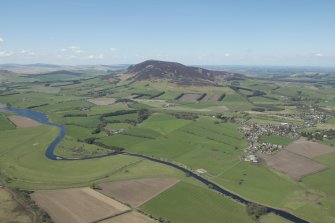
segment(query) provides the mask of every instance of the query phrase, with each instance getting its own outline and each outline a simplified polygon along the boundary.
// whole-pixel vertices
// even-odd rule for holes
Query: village
[[[315,108],[311,107],[306,112],[298,114],[287,114],[283,115],[284,118],[294,120],[303,120],[300,122],[285,122],[278,124],[261,124],[253,122],[249,120],[240,122],[240,130],[245,136],[249,144],[249,145],[244,151],[245,153],[242,157],[243,160],[249,162],[257,164],[260,162],[259,158],[257,157],[257,153],[268,154],[268,155],[273,154],[283,149],[285,146],[260,141],[261,137],[265,135],[273,135],[287,137],[291,139],[296,140],[300,138],[301,134],[298,130],[300,129],[314,127],[319,123],[323,123],[332,116],[322,111],[317,111]]]

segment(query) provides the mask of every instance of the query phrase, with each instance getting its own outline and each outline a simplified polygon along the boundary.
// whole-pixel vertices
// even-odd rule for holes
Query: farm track
[[[213,190],[217,191],[225,196],[245,205],[252,204],[256,203],[244,198],[239,195],[232,192],[199,175],[188,169],[177,164],[144,155],[126,152],[114,152],[109,154],[93,157],[88,157],[80,159],[74,159],[76,160],[95,159],[110,156],[120,155],[124,155],[141,158],[151,161],[169,166],[177,169],[181,171],[211,188]],[[7,109],[20,115],[37,120],[44,124],[57,127],[60,129],[60,133],[54,141],[50,145],[46,151],[45,156],[52,160],[64,160],[73,161],[73,159],[67,159],[60,157],[55,156],[53,153],[56,146],[65,136],[64,126],[54,123],[50,122],[45,114],[43,113],[22,109]],[[302,219],[297,216],[286,211],[269,206],[259,204],[266,207],[269,213],[273,213],[295,223],[309,223],[309,221]]]

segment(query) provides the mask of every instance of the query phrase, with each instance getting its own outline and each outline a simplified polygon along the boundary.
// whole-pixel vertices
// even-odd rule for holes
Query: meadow
[[[294,141],[294,140],[287,137],[274,135],[263,135],[265,136],[261,137],[261,141],[268,143],[279,145],[287,146],[288,145]]]
[[[193,170],[204,169],[208,172],[202,175],[229,190],[255,202],[284,209],[313,222],[334,222],[335,204],[332,198],[335,194],[329,179],[334,179],[334,158],[333,154],[316,158],[320,162],[328,166],[328,170],[305,177],[300,181],[295,181],[263,164],[255,165],[245,162],[241,158],[248,144],[244,136],[239,130],[240,121],[247,119],[262,124],[272,124],[277,125],[283,122],[303,123],[303,120],[289,118],[282,114],[294,114],[298,112],[297,108],[317,104],[332,107],[333,96],[329,87],[302,86],[296,83],[292,85],[254,80],[239,81],[240,90],[232,90],[232,81],[221,87],[203,86],[180,86],[164,82],[135,82],[113,83],[97,78],[86,80],[61,82],[55,81],[48,86],[43,83],[20,84],[11,86],[11,91],[16,94],[0,95],[0,103],[22,108],[27,108],[46,113],[51,121],[65,125],[67,135],[54,152],[58,155],[71,158],[79,158],[105,154],[113,151],[102,146],[123,148],[127,152],[142,154],[179,164]],[[173,168],[138,158],[121,155],[90,160],[52,161],[44,157],[45,150],[58,133],[56,128],[45,126],[17,129],[7,120],[5,113],[0,118],[0,173],[10,186],[31,190],[89,186],[93,184],[118,180],[162,176],[175,177],[183,181],[142,206],[142,210],[155,216],[177,222],[208,220],[215,222],[225,217],[235,222],[250,222],[244,211],[244,207],[227,199],[200,185]],[[274,135],[262,136],[262,141],[287,146],[293,139]],[[204,98],[196,102],[184,101],[176,99],[181,93],[201,95],[206,94]],[[102,97],[115,98],[116,102],[111,105],[95,105],[88,100]],[[280,222],[276,216],[267,215],[260,222]],[[149,115],[144,120],[139,120],[139,110],[147,111]],[[252,96],[255,90],[263,91],[266,95],[260,96]],[[125,114],[109,115],[119,111],[137,111]],[[222,101],[211,100],[222,94],[226,94]],[[227,117],[229,121],[217,118],[218,114]],[[333,117],[326,124],[331,126],[335,123]],[[121,128],[123,133],[113,133]]]
[[[187,183],[181,182],[151,200],[142,206],[141,209],[147,213],[153,215],[157,218],[161,218],[167,220],[178,223],[191,222],[197,223],[208,222],[249,222],[253,222],[250,217],[246,213],[244,207],[228,199],[223,199],[214,192],[206,188],[204,188]]]

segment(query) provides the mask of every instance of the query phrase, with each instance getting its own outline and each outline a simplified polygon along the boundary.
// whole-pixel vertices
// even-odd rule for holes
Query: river
[[[155,162],[173,167],[179,170],[210,187],[214,190],[223,194],[223,195],[243,204],[247,204],[254,203],[244,198],[237,194],[231,192],[225,189],[201,176],[183,167],[173,163],[167,161],[163,161],[155,158],[139,154],[130,153],[126,152],[114,152],[109,154],[92,157],[81,158],[81,160],[86,159],[95,159],[110,156],[121,155],[119,154],[126,155],[146,159]],[[30,118],[39,122],[46,125],[53,126],[57,127],[60,131],[59,135],[52,142],[47,149],[45,153],[46,157],[52,160],[79,160],[77,159],[71,159],[53,155],[56,147],[66,135],[66,131],[64,126],[56,123],[50,122],[46,114],[39,112],[31,110],[16,108],[5,108],[4,110],[13,112],[18,115]],[[278,209],[271,207],[267,207],[268,211],[280,216],[290,221],[298,223],[309,223],[309,222],[294,215],[286,211]]]

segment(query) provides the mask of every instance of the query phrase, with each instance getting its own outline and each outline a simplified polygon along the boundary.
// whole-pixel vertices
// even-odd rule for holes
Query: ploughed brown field
[[[211,101],[215,101],[213,102],[217,101],[218,101],[218,100],[221,95],[219,94],[208,94],[200,101],[204,102]]]
[[[201,97],[202,94],[200,94],[186,93],[178,100],[188,102],[193,102],[197,101],[197,99]]]
[[[157,222],[148,217],[135,211],[131,211],[133,212],[128,212],[114,217],[112,218],[101,221],[98,222],[100,223],[152,223]]]
[[[325,165],[319,163],[308,158],[291,152],[286,150],[283,150],[273,155],[262,155],[262,156],[266,161],[267,165],[273,168],[278,171],[282,172],[288,175],[296,180],[298,180],[305,176],[309,175],[313,173],[321,171],[327,168]]]
[[[149,178],[145,179],[139,179],[120,181],[99,184],[102,189],[102,193],[108,196],[113,197],[120,201],[130,205],[133,207],[138,207],[144,203],[149,200],[176,184],[180,180],[171,178]]]
[[[116,101],[116,99],[114,98],[94,98],[92,99],[88,99],[88,101],[96,105],[111,105],[115,103]]]
[[[330,153],[335,152],[335,149],[329,146],[318,143],[305,140],[298,140],[294,142],[286,147],[286,150],[309,158],[314,158],[319,156],[322,155]]]
[[[130,211],[130,208],[113,199],[105,196],[89,188],[73,188],[75,189],[46,190],[34,192],[31,196],[34,201],[51,216],[52,220],[56,223],[81,223],[96,222],[105,219]]]
[[[294,142],[288,146],[283,150],[273,155],[268,155],[260,154],[261,157],[265,159],[267,165],[278,171],[282,172],[288,175],[297,180],[301,179],[303,177],[326,169],[328,167],[312,159],[325,154],[335,152],[333,148],[326,145],[321,144],[300,139]]]
[[[39,126],[42,124],[32,119],[26,117],[14,115],[8,117],[11,122],[18,128],[23,128]]]

